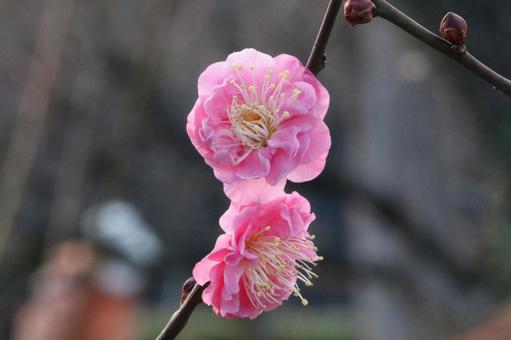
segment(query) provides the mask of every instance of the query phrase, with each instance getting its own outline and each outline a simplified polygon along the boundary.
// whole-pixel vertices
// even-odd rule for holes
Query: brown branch
[[[316,75],[325,67],[326,61],[325,49],[336,18],[342,4],[342,0],[330,0],[327,8],[317,36],[312,49],[306,66],[312,73]]]
[[[496,89],[511,97],[511,81],[493,70],[484,64],[472,55],[467,52],[465,48],[454,45],[443,39],[419,24],[402,12],[384,0],[372,0],[376,7],[374,13],[375,15],[383,18],[391,22],[421,41],[464,66],[467,69],[492,85]]]
[[[174,339],[183,329],[196,306],[202,302],[202,293],[208,284],[201,286],[196,283],[192,290],[186,299],[179,308],[172,316],[164,328],[155,340],[167,340]]]

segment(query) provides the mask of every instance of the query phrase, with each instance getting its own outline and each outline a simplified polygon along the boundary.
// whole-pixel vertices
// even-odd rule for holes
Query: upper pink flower
[[[228,56],[226,61],[218,62],[211,65],[200,75],[198,82],[198,99],[188,117],[187,130],[193,144],[208,164],[212,167],[217,178],[228,185],[235,184],[241,181],[263,178],[272,186],[288,179],[295,182],[303,182],[313,179],[323,170],[330,145],[330,136],[329,131],[323,120],[329,105],[329,95],[327,91],[309,70],[305,68],[297,58],[283,54],[274,58],[253,49],[246,49]]]
[[[312,241],[313,237],[306,230],[315,217],[310,211],[310,206],[307,200],[295,192],[289,195],[282,192],[280,196],[266,203],[257,202],[249,203],[233,203],[220,220],[220,224],[225,233],[218,237],[215,247],[211,253],[194,266],[193,275],[198,284],[210,283],[203,293],[203,302],[212,306],[215,313],[219,316],[230,318],[239,317],[255,318],[264,311],[270,311],[277,307],[293,293],[301,299],[303,304],[307,304],[296,283],[301,280],[307,286],[312,286],[311,279],[318,276],[312,272],[311,266],[321,259],[316,253],[316,249]]]

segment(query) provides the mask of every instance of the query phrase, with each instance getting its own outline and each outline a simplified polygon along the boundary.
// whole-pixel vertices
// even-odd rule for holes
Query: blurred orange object
[[[452,338],[452,340],[507,340],[511,339],[511,304],[507,304],[499,309],[488,319],[482,322],[462,335]]]
[[[15,323],[14,340],[133,340],[135,332],[137,299],[135,290],[124,294],[113,291],[105,291],[95,278],[96,261],[93,249],[87,242],[68,241],[58,246],[50,255],[49,259],[36,274],[34,284],[32,296],[19,311]]]
[[[115,295],[106,293],[92,286],[89,296],[86,313],[84,313],[84,326],[83,333],[74,339],[87,340],[135,340],[136,309],[137,301],[136,297],[130,296]]]

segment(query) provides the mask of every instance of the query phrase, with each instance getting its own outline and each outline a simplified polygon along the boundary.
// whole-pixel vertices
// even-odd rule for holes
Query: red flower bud
[[[443,18],[440,24],[440,32],[443,38],[452,43],[458,45],[463,43],[467,34],[468,28],[467,23],[464,18],[453,12],[448,12]]]
[[[189,277],[183,284],[182,289],[181,300],[181,304],[183,304],[186,299],[191,292],[194,287],[196,283],[195,279],[193,277]]]
[[[344,15],[346,19],[352,27],[358,24],[364,24],[370,22],[373,18],[373,11],[375,6],[371,0],[346,0],[344,4]]]

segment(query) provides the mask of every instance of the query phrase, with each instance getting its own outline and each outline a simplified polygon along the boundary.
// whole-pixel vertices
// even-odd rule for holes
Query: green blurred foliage
[[[314,307],[294,308],[287,305],[274,312],[264,314],[255,320],[242,319],[230,320],[216,317],[207,306],[202,305],[196,309],[187,326],[178,338],[190,340],[225,340],[248,339],[316,340],[330,339],[345,340],[355,339],[350,319],[344,308],[332,306],[326,308]],[[168,319],[168,314],[155,309],[147,308],[141,312],[141,325],[138,340],[153,340],[155,336]]]

